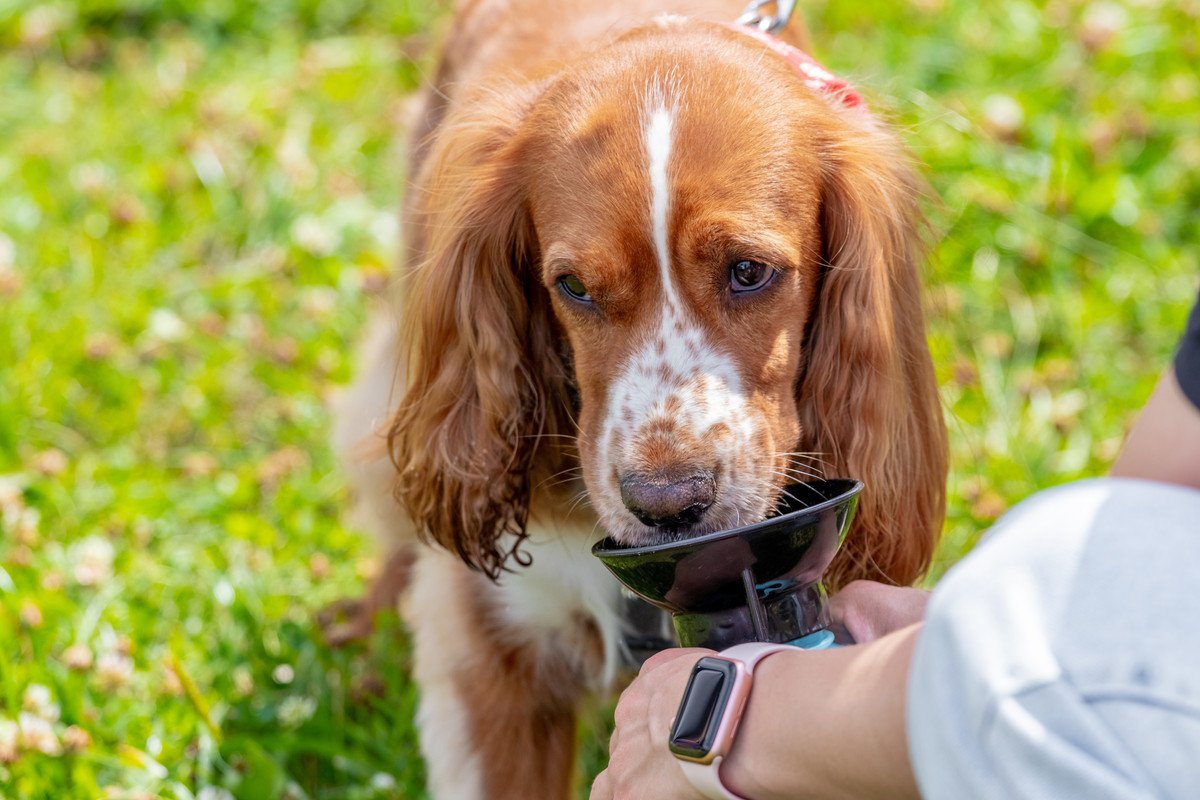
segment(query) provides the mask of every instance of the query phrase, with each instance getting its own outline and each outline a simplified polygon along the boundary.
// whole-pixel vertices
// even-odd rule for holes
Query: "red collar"
[[[730,23],[723,23],[728,27],[752,37],[783,58],[801,78],[804,84],[815,91],[832,94],[847,108],[861,107],[865,109],[865,102],[859,93],[846,81],[834,75],[808,54],[763,31],[742,24]]]

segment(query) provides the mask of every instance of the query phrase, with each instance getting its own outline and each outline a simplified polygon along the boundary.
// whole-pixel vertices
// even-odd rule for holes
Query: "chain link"
[[[743,13],[738,19],[737,23],[771,34],[777,34],[787,26],[795,7],[795,0],[751,0]],[[763,8],[771,7],[774,13],[769,15],[763,13]]]

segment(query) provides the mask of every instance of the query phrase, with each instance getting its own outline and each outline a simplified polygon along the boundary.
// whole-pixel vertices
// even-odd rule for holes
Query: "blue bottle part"
[[[841,647],[834,640],[834,635],[832,631],[826,629],[814,632],[797,639],[791,640],[788,644],[802,649],[813,650],[821,650]]]

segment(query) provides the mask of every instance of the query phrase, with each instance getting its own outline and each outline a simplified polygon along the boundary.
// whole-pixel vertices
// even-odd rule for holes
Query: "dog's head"
[[[427,257],[406,282],[408,389],[391,430],[401,499],[427,532],[494,576],[524,532],[532,492],[577,453],[589,499],[607,533],[630,545],[677,538],[755,521],[769,515],[785,485],[815,471],[867,481],[858,539],[843,556],[846,574],[910,582],[927,566],[941,512],[945,471],[944,436],[924,334],[917,275],[919,187],[896,140],[862,107],[799,78],[792,65],[749,36],[709,23],[674,21],[633,31],[543,82],[477,97],[447,122],[432,153],[425,182]]]

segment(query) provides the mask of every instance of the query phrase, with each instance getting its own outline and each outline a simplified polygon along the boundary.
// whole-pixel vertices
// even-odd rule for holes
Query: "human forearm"
[[[1185,396],[1176,379],[1173,369],[1167,369],[1131,431],[1111,471],[1114,477],[1139,478],[1200,488],[1200,411]]]
[[[734,792],[754,800],[804,797],[808,800],[886,798],[890,800],[919,797],[908,756],[905,721],[906,690],[910,664],[920,626],[914,625],[865,645],[818,652],[781,653],[763,661],[755,671],[755,685],[732,752],[722,768],[722,776]]]

